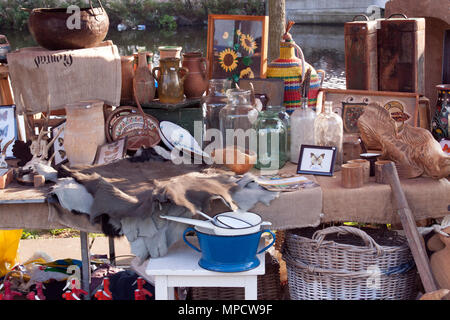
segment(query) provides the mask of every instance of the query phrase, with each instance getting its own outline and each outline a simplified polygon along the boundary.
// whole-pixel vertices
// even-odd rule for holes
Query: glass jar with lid
[[[302,98],[301,107],[296,109],[291,116],[291,128],[290,151],[290,161],[294,163],[298,163],[301,145],[315,145],[314,134],[314,124],[316,117],[316,112],[312,108],[308,108],[308,98]]]
[[[251,105],[251,90],[234,89],[230,89],[226,91],[228,100],[226,106],[221,109],[219,113],[220,130],[221,132],[224,146],[232,146],[244,150],[256,151],[256,132],[253,127],[258,117],[258,110]]]
[[[257,120],[254,126],[257,134],[257,162],[254,168],[261,169],[267,169],[274,170],[282,168],[285,164],[287,160],[287,137],[288,129],[286,124],[280,117],[280,112],[282,112],[282,107],[278,106],[268,106],[260,112]]]
[[[314,135],[315,145],[324,146],[332,146],[336,147],[336,158],[335,162],[334,171],[339,171],[343,162],[343,122],[341,117],[337,114],[332,111],[332,102],[327,101],[325,104],[324,109],[316,118],[314,122]]]
[[[228,100],[225,92],[231,88],[231,80],[223,79],[210,79],[207,91],[207,95],[202,98],[203,126],[203,147],[207,146],[209,139],[205,142],[205,137],[209,137],[206,134],[207,130],[211,129],[215,129],[220,130],[219,111],[226,105]]]

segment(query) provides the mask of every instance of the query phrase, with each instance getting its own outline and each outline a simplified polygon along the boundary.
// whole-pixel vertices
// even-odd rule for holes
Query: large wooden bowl
[[[29,30],[36,42],[41,46],[49,50],[55,50],[78,49],[94,47],[103,41],[108,33],[109,25],[109,19],[107,14],[103,7],[93,8],[92,6],[87,8],[80,8],[80,28],[70,28],[73,16],[76,13],[71,12],[64,8],[41,8],[33,9],[30,13],[28,24]]]

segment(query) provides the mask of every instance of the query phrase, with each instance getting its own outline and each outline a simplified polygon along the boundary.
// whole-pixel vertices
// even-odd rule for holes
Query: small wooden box
[[[425,59],[424,55],[425,49],[425,18],[407,18],[401,17],[397,18],[380,19],[377,33],[378,51],[378,90],[383,91],[408,92],[412,92],[425,95]]]
[[[12,168],[6,169],[0,169],[0,189],[5,189],[9,183],[11,183],[13,179],[13,170]]]
[[[377,47],[377,21],[353,21],[345,23],[344,27],[345,37],[345,65],[347,89],[378,91]]]

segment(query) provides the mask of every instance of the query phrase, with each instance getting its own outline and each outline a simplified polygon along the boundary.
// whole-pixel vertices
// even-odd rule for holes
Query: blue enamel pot
[[[203,268],[211,271],[228,272],[237,272],[246,271],[258,267],[260,262],[256,255],[265,251],[271,247],[275,242],[275,234],[271,231],[267,229],[255,233],[231,236],[227,236],[203,233],[189,226],[184,232],[183,238],[188,246],[202,254],[198,264]],[[270,244],[258,251],[258,247],[260,240],[262,234],[267,232],[272,235],[272,240]],[[186,239],[186,234],[191,231],[196,232],[200,249]]]

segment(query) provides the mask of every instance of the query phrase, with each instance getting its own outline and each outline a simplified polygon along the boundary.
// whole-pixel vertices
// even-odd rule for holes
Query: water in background
[[[294,25],[291,30],[294,40],[303,50],[306,61],[316,68],[324,70],[327,73],[322,87],[345,89],[345,80],[344,25]],[[206,57],[207,39],[207,27],[184,28],[181,28],[175,31],[147,30],[143,31],[129,30],[120,32],[114,29],[110,30],[106,39],[111,40],[118,46],[121,55],[130,55],[141,48],[155,53],[156,65],[158,62],[158,46],[165,45],[177,45],[183,47],[183,52],[201,50]],[[8,38],[13,50],[25,47],[37,46],[34,40],[27,30],[19,32],[15,31],[9,31],[4,33]]]

